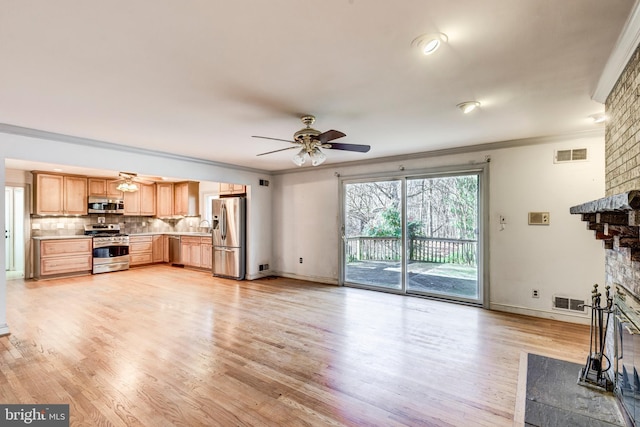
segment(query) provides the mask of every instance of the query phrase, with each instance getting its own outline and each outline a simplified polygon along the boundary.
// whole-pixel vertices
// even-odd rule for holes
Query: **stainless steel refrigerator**
[[[245,221],[246,199],[242,197],[233,197],[212,200],[212,239],[213,275],[240,280],[245,278]]]

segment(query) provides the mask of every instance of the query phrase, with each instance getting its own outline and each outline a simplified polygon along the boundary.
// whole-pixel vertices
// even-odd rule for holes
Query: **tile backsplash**
[[[120,224],[121,229],[126,234],[149,233],[176,232],[199,232],[207,230],[199,227],[201,221],[200,217],[190,217],[171,219],[162,219],[150,217],[129,216],[117,215],[88,215],[90,216],[74,217],[53,216],[49,217],[31,216],[31,237],[55,236],[84,235],[84,225],[99,223],[98,217],[104,217],[106,223]]]

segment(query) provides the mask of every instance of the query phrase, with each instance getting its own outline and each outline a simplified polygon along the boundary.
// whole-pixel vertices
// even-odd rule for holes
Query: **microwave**
[[[88,197],[88,213],[103,214],[124,214],[124,201],[117,199],[110,199],[98,197]]]

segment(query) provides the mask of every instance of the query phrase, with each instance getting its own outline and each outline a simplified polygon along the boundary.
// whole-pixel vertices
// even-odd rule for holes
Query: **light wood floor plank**
[[[478,308],[349,288],[321,285],[284,278],[240,282],[214,278],[203,272],[155,265],[116,273],[37,282],[17,280],[8,282],[8,320],[12,335],[0,338],[0,401],[7,403],[69,403],[73,426],[244,426],[263,425],[358,426],[362,425],[505,426],[513,424],[521,354],[534,353],[580,363],[588,352],[588,327],[483,310]]]

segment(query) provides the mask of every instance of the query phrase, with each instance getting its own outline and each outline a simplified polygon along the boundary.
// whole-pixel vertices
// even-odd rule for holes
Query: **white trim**
[[[417,159],[439,157],[451,155],[475,153],[479,152],[520,147],[553,143],[562,142],[572,139],[594,138],[598,137],[603,138],[604,143],[605,130],[603,126],[590,130],[549,136],[533,137],[477,144],[413,153],[354,161],[338,163],[325,163],[321,166],[270,171],[270,174],[275,176],[288,174],[312,172],[324,169],[333,169],[366,165],[373,165]]]
[[[271,275],[299,280],[306,281],[315,282],[313,283],[319,284],[338,285],[338,281],[336,278],[315,276],[306,276],[298,275],[293,273],[279,272],[272,272],[274,273]]]
[[[567,322],[571,323],[586,324],[590,324],[590,318],[586,315],[580,315],[568,313],[560,313],[556,311],[543,310],[505,304],[491,302],[489,308],[493,310],[542,318]]]
[[[597,102],[604,103],[617,82],[640,42],[640,2],[636,0],[614,48],[604,68],[592,97]]]
[[[1,325],[0,326],[0,337],[2,336],[9,335],[10,333],[8,324],[3,324]]]

